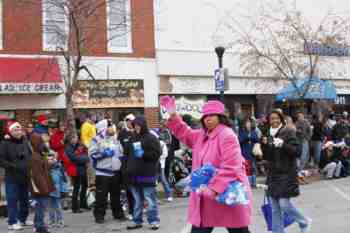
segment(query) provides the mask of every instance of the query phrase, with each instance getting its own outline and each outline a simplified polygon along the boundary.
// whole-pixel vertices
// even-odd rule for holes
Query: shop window
[[[124,109],[120,108],[118,109],[80,109],[76,111],[76,117],[79,122],[79,126],[80,125],[82,124],[87,113],[95,113],[98,118],[102,119],[106,116],[110,117],[115,124],[118,124],[118,122],[123,121],[126,116],[130,113],[136,115],[134,116],[144,115],[144,109],[142,108],[139,109],[135,108],[130,108]],[[78,123],[77,126],[78,128]]]
[[[132,44],[131,21],[131,9],[130,0],[116,0],[114,1],[109,1],[107,4],[107,36],[108,52],[113,53],[132,53]]]
[[[66,50],[68,46],[69,28],[68,11],[66,5],[66,0],[58,0],[54,1],[50,0],[42,0],[43,18],[43,51],[55,51]]]

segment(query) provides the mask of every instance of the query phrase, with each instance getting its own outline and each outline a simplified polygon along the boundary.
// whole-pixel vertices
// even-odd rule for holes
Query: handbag
[[[265,194],[263,205],[261,206],[261,210],[264,216],[268,231],[272,231],[272,210],[271,201],[267,197]],[[296,221],[287,215],[289,214],[284,213],[283,219],[284,223],[284,228],[285,228],[289,226],[295,222]]]
[[[88,207],[92,207],[95,203],[96,199],[95,195],[95,191],[94,191],[90,189],[89,189],[86,196],[86,199]]]
[[[261,144],[259,143],[255,143],[252,150],[253,155],[257,157],[262,157],[263,155],[262,149],[261,148]]]

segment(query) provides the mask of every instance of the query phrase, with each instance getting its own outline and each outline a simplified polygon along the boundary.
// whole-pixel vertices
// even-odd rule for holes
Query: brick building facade
[[[138,104],[129,104],[128,100],[136,99],[132,94],[135,90],[131,89],[120,94],[120,102],[117,95],[105,95],[96,105],[90,92],[84,104],[77,104],[77,111],[103,111],[114,112],[116,121],[129,112],[144,113],[151,127],[158,127],[158,88],[155,52],[153,0],[126,0],[122,1],[104,0],[91,1],[99,7],[94,10],[95,17],[87,18],[86,28],[91,28],[85,32],[83,65],[87,66],[94,77],[94,81],[83,76],[79,78],[85,81],[100,83],[110,83],[110,90],[114,90],[126,81],[141,83],[138,91]],[[73,38],[71,24],[73,19],[66,17],[62,17],[58,6],[51,5],[54,0],[21,1],[11,0],[0,0],[1,15],[0,20],[0,73],[6,74],[5,70],[1,71],[1,62],[9,62],[5,58],[20,59],[49,59],[53,58],[57,60],[62,78],[67,70],[64,57],[52,47],[53,41],[47,40],[56,32],[52,32],[52,22],[62,21],[60,26],[68,26],[67,32],[68,38]],[[50,110],[54,112],[64,112],[65,104],[65,93],[44,93],[36,92],[26,93],[13,89],[11,93],[0,90],[0,111],[14,111],[16,119],[26,124],[31,121],[35,112]],[[0,77],[0,85],[14,84],[15,88],[20,88],[19,83],[30,83],[35,86],[30,80],[34,80],[36,73],[32,71],[30,75],[25,73],[16,80],[7,72],[6,77]],[[40,80],[37,82],[51,83],[50,77],[46,77],[44,81]],[[67,0],[75,10],[75,0]],[[112,38],[116,33],[121,34]],[[95,92],[97,98],[102,98],[98,96]]]

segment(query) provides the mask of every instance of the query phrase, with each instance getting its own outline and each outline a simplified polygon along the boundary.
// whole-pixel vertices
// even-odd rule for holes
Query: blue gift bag
[[[115,153],[113,149],[107,148],[105,150],[104,148],[103,154],[102,152],[103,157],[107,157],[108,158],[113,157]]]
[[[214,175],[216,170],[215,167],[209,164],[207,165],[205,165],[198,169],[192,172],[191,177],[191,183],[190,183],[192,191],[196,191],[202,186],[206,186]]]
[[[234,181],[230,183],[230,184],[223,194],[218,195],[217,200],[219,203],[231,206],[244,205],[248,205],[249,203],[249,199],[247,191],[245,187],[241,182],[237,181]]]
[[[133,144],[134,156],[138,158],[142,158],[144,154],[144,151],[142,147],[141,142],[136,142],[134,143]]]
[[[272,231],[272,208],[270,200],[265,195],[263,205],[261,206],[261,210],[264,216],[268,231]],[[289,226],[295,222],[295,220],[290,217],[285,213],[284,214],[283,219],[285,228]]]

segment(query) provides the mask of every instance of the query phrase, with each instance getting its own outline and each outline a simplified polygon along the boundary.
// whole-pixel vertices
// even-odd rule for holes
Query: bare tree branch
[[[330,11],[323,17],[317,27],[310,23],[304,15],[294,7],[291,1],[279,0],[273,1],[262,1],[256,10],[235,7],[235,9],[228,11],[218,28],[217,32],[223,31],[228,32],[225,36],[230,35],[228,47],[235,52],[240,55],[241,65],[242,72],[251,76],[260,75],[268,77],[276,76],[289,81],[296,89],[300,98],[304,98],[311,86],[313,77],[317,75],[321,78],[330,78],[334,77],[334,67],[339,59],[335,57],[331,61],[323,62],[319,55],[311,53],[306,50],[305,46],[312,43],[328,44],[332,43],[350,45],[350,16],[340,15]],[[300,88],[297,84],[299,79],[304,79],[308,79],[305,85]],[[339,73],[345,74],[345,68],[342,72],[338,66]]]

